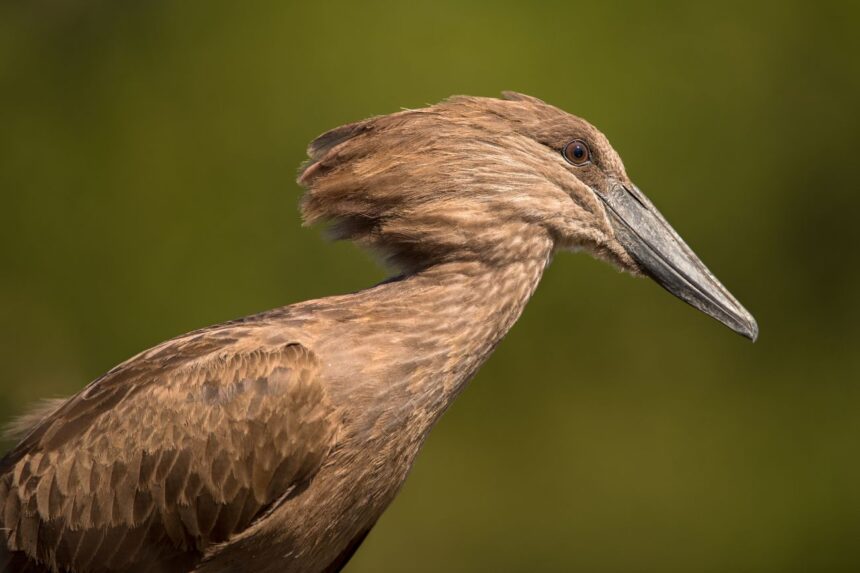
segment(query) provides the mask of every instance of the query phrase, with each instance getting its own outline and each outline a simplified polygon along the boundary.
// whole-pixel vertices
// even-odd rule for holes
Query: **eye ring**
[[[591,162],[591,155],[590,150],[585,142],[580,139],[576,139],[566,144],[561,153],[568,162],[576,166],[581,166]]]

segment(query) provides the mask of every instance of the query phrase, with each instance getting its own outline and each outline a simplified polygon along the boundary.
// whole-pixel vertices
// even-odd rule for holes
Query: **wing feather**
[[[22,554],[50,570],[62,569],[90,571],[185,570],[207,547],[245,529],[282,496],[311,478],[334,443],[336,418],[319,378],[319,365],[313,353],[300,344],[288,344],[271,349],[229,353],[199,335],[147,352],[117,368],[56,409],[33,429],[0,463],[0,517],[7,539],[5,560],[20,560]]]

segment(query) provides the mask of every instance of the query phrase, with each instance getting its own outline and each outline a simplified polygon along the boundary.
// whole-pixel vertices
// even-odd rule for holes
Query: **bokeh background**
[[[232,2],[207,0],[175,2],[3,2],[0,9],[0,418],[6,421],[39,397],[69,395],[119,361],[164,339],[195,328],[304,299],[360,289],[386,277],[373,259],[349,244],[331,244],[299,223],[295,175],[307,142],[323,131],[349,121],[437,101],[451,94],[496,95],[505,88],[533,94],[592,121],[610,137],[632,176],[706,262],[759,319],[761,339],[754,345],[674,299],[650,282],[625,276],[583,255],[559,255],[517,326],[432,434],[405,487],[347,570],[351,572],[691,572],[860,571],[860,276],[858,268],[860,49],[857,4],[713,2]]]

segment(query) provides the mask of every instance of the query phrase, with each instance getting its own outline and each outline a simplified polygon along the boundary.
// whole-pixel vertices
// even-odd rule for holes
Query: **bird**
[[[305,190],[299,204],[305,224],[323,223],[333,238],[350,240],[379,255],[391,271],[389,279],[363,290],[294,304],[180,335],[124,361],[68,399],[45,402],[12,424],[17,443],[0,461],[0,561],[5,572],[335,572],[344,567],[398,492],[429,432],[515,323],[556,254],[581,250],[629,274],[649,277],[677,297],[754,342],[759,330],[754,318],[710,272],[631,179],[607,138],[588,122],[530,95],[504,91],[501,98],[454,96],[433,105],[370,118],[333,129],[311,141],[297,180]]]

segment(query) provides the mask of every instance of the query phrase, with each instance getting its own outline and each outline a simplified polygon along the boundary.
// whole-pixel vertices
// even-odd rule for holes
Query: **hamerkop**
[[[705,267],[627,175],[620,159],[603,134],[585,121],[532,97],[506,92],[504,99],[455,97],[429,107],[373,118],[329,131],[311,143],[298,180],[307,190],[301,205],[305,222],[328,221],[336,238],[351,239],[384,255],[400,274],[361,292],[299,303],[182,335],[126,360],[68,400],[49,403],[16,423],[20,442],[0,461],[0,503],[5,571],[300,572],[338,571],[344,566],[397,493],[429,431],[518,318],[556,251],[583,250],[635,275],[647,275],[681,299],[753,340],[758,333],[754,319]]]

